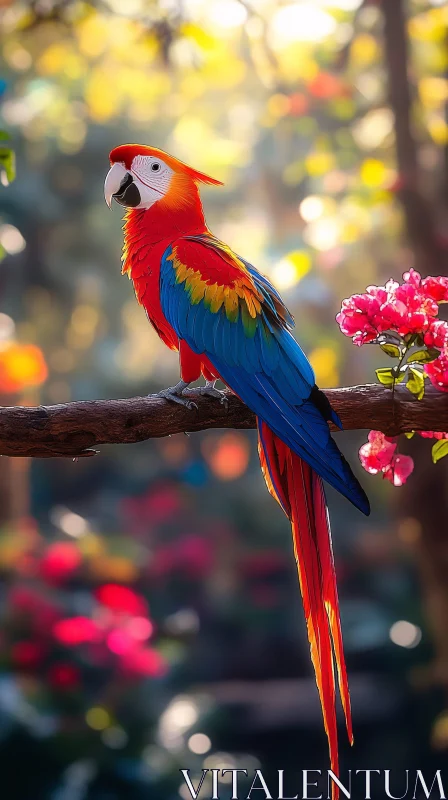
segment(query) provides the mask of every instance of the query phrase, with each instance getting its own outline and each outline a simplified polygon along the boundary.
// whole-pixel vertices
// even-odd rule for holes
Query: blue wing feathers
[[[163,313],[180,338],[185,340],[192,350],[199,354],[204,353],[230,388],[295,452],[310,464],[314,470],[367,514],[368,500],[330,434],[326,418],[340,425],[339,418],[316,388],[313,370],[306,356],[287,328],[293,325],[292,318],[282,304],[283,324],[275,326],[277,311],[273,297],[281,304],[281,298],[265,277],[258,274],[252,266],[244,262],[265,302],[254,336],[249,336],[245,332],[241,313],[235,322],[228,319],[223,306],[217,313],[212,313],[203,300],[193,305],[184,284],[176,282],[170,246],[162,258],[160,276],[160,296]],[[203,274],[206,274],[207,264],[202,245],[194,264],[203,264]],[[316,392],[321,396],[322,403],[316,402]],[[223,259],[223,277],[227,267]]]

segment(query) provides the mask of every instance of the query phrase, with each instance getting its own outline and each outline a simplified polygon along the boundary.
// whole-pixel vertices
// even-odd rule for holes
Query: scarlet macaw
[[[177,385],[159,393],[168,399],[192,407],[191,394],[184,395],[188,385],[203,375],[206,385],[197,391],[223,400],[225,396],[214,386],[218,377],[249,406],[257,416],[260,462],[267,486],[290,520],[312,658],[328,741],[332,771],[338,773],[338,756],[333,653],[336,660],[339,686],[349,739],[353,742],[349,693],[343,646],[329,522],[322,480],[326,480],[365,514],[369,513],[368,498],[330,435],[328,420],[341,427],[340,419],[316,385],[311,365],[290,332],[295,323],[274,286],[252,266],[211,233],[206,224],[198,184],[221,185],[219,181],[193,169],[159,149],[130,143],[114,148],[110,154],[111,167],[105,181],[105,198],[110,208],[113,199],[126,208],[124,231],[123,271],[133,282],[136,296],[160,338],[172,349],[179,351],[181,380]],[[339,793],[334,783],[334,797]]]

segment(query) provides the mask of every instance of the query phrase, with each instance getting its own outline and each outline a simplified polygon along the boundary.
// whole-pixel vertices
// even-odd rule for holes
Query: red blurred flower
[[[177,563],[177,558],[176,547],[169,544],[159,547],[158,547],[149,565],[149,572],[152,577],[159,578],[166,576],[176,569]]]
[[[176,550],[177,552],[177,563],[178,569],[183,571],[191,577],[198,578],[208,573],[212,565],[212,547],[211,543],[202,537],[192,534],[181,539],[177,544]]]
[[[121,660],[120,665],[123,672],[131,675],[153,677],[159,677],[165,674],[168,667],[167,663],[163,657],[157,650],[148,647],[142,648],[137,647],[124,654]]]
[[[40,563],[40,569],[42,576],[48,583],[55,584],[63,583],[78,569],[82,562],[82,558],[76,544],[69,542],[57,542],[49,546]]]
[[[274,550],[264,550],[259,552],[247,554],[242,561],[242,571],[247,575],[251,577],[262,577],[285,570],[285,560],[284,555]]]
[[[102,635],[96,623],[92,619],[82,616],[59,620],[53,627],[53,633],[56,639],[65,646],[76,646],[84,643],[96,641]]]
[[[51,666],[48,672],[48,680],[51,686],[56,689],[63,690],[76,688],[80,683],[81,675],[79,669],[70,663],[61,662]]]
[[[14,665],[19,668],[29,670],[34,670],[40,665],[45,655],[45,651],[42,645],[38,642],[28,640],[26,641],[17,642],[11,649],[11,659]]]
[[[154,627],[150,620],[144,617],[134,617],[127,623],[126,629],[130,636],[137,641],[144,641],[152,636]]]
[[[184,537],[174,544],[169,544],[158,548],[150,564],[149,569],[150,574],[155,577],[162,577],[176,571],[193,578],[198,578],[208,573],[212,567],[213,559],[213,545],[203,537],[192,534]]]
[[[121,656],[127,653],[135,647],[135,641],[129,633],[124,630],[116,628],[109,632],[107,636],[107,645],[110,650],[117,655]]]
[[[153,525],[158,523],[173,516],[180,511],[182,506],[180,493],[177,488],[168,484],[153,488],[145,494],[138,497],[128,498],[123,501],[123,511],[131,520],[134,526],[139,529],[147,530],[149,524]]]
[[[27,623],[36,635],[47,635],[56,621],[61,615],[59,607],[53,602],[34,588],[26,586],[14,586],[8,594],[7,602],[13,613],[27,618]]]
[[[276,606],[279,601],[279,592],[277,588],[269,585],[260,585],[258,586],[253,586],[250,590],[249,594],[253,604],[258,607],[263,608],[271,608]]]
[[[20,613],[31,613],[35,611],[36,607],[42,605],[42,595],[35,589],[27,586],[19,585],[12,588],[8,595],[8,604],[16,611]]]
[[[134,591],[127,587],[117,584],[105,584],[96,590],[95,595],[98,601],[103,605],[113,611],[125,613],[135,616],[139,616],[147,614],[148,606],[145,599]]]
[[[317,76],[310,81],[308,85],[308,90],[311,95],[320,99],[330,99],[343,96],[350,96],[351,90],[349,86],[337,76],[331,73],[325,72],[320,72]]]
[[[302,93],[294,93],[289,96],[289,114],[292,116],[300,116],[304,114],[308,111],[309,105],[309,101],[306,95]]]

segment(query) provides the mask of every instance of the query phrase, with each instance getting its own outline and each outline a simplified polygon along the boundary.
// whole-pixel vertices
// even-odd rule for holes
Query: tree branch
[[[255,427],[255,416],[236,396],[229,393],[227,409],[214,399],[201,396],[196,396],[197,410],[190,410],[154,395],[127,399],[83,401],[51,406],[27,407],[0,407],[0,454],[10,456],[49,457],[86,457],[95,455],[94,447],[102,444],[133,443],[183,432],[191,432],[211,428],[249,429]],[[404,387],[396,386],[394,399],[392,392],[378,384],[326,390],[326,395],[339,415],[346,430],[377,428],[389,436],[412,430],[448,430],[448,395],[431,388],[427,389],[424,399],[418,402]]]

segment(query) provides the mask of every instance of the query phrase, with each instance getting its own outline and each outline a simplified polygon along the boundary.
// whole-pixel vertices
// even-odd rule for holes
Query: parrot
[[[110,209],[113,201],[125,208],[122,272],[132,280],[136,297],[163,343],[179,353],[180,381],[158,394],[193,411],[192,392],[208,395],[225,404],[228,394],[215,386],[218,379],[253,411],[257,419],[259,460],[267,488],[289,518],[311,654],[327,740],[331,769],[337,777],[339,766],[336,708],[336,688],[338,684],[349,741],[353,744],[353,736],[348,678],[344,655],[331,533],[323,480],[336,489],[366,515],[370,514],[369,500],[331,435],[329,421],[342,430],[342,423],[323,392],[317,387],[312,366],[291,332],[295,322],[277,290],[265,276],[211,232],[206,224],[200,193],[200,185],[220,186],[221,182],[157,148],[146,145],[123,144],[110,151],[110,167],[104,183],[104,197]],[[193,390],[188,387],[202,377],[206,384]],[[333,782],[333,800],[339,796],[338,786]]]

